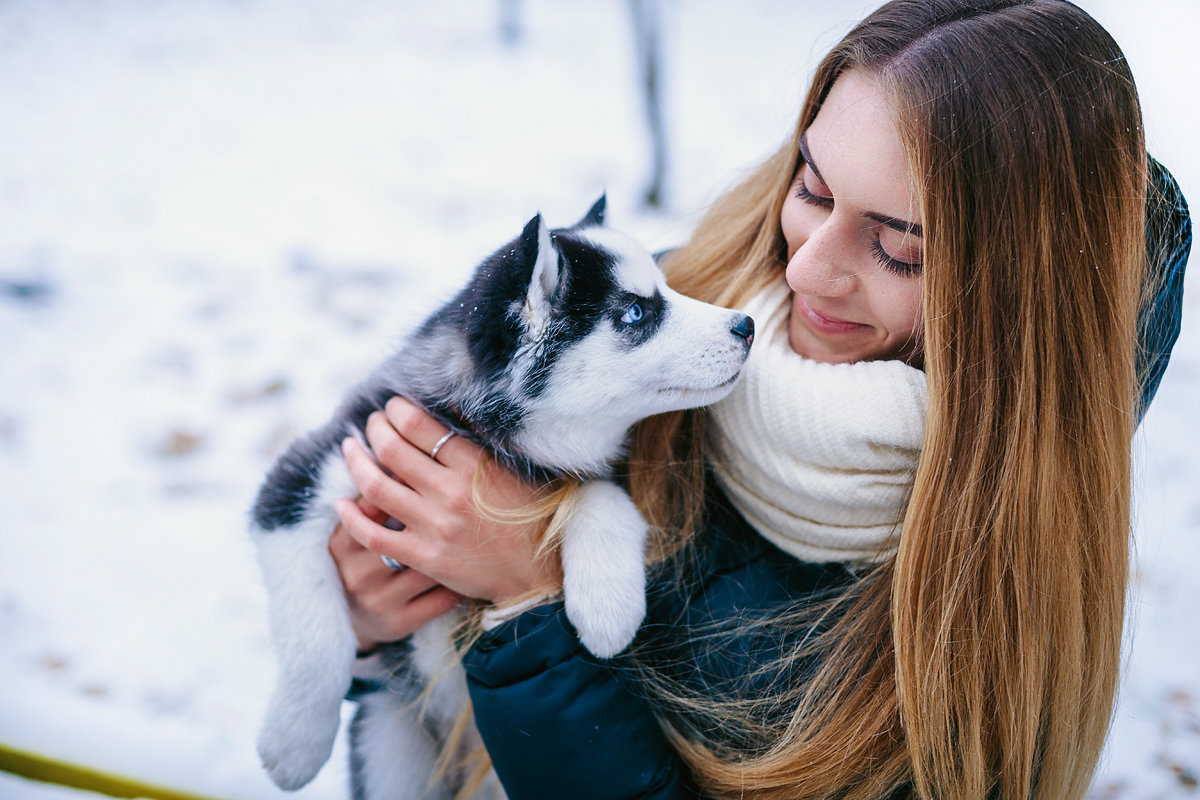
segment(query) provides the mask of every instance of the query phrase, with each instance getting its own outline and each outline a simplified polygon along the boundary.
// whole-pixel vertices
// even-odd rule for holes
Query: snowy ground
[[[679,241],[705,202],[784,137],[815,59],[872,3],[669,1],[665,4],[668,116],[674,154],[669,212],[645,213],[637,205],[647,162],[624,2],[524,2],[522,39],[508,46],[497,35],[497,0],[426,2],[253,0],[7,0],[0,10],[0,498],[0,743],[229,799],[279,796],[258,768],[252,744],[272,671],[258,571],[243,534],[243,515],[260,475],[286,438],[322,420],[339,394],[413,317],[540,208],[554,224],[568,224],[607,188],[614,222],[660,247]],[[1177,354],[1138,440],[1138,575],[1127,678],[1097,798],[1194,797],[1200,772],[1200,494],[1200,337],[1195,264]],[[1084,2],[1123,43],[1143,90],[1149,143],[1200,206],[1199,120],[1194,54],[1200,11],[1193,0],[1134,3]],[[344,797],[341,752],[301,798]],[[0,798],[53,798],[69,793],[0,776]]]

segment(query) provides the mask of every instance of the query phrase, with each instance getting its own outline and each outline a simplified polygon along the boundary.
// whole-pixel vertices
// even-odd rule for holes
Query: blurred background
[[[257,565],[244,533],[245,512],[263,472],[287,439],[325,420],[339,396],[404,330],[539,209],[553,225],[571,224],[606,190],[612,222],[659,248],[681,242],[705,205],[786,138],[818,57],[876,3],[763,0],[445,0],[435,3],[370,0],[0,0],[0,648],[0,744],[219,798],[272,798],[281,795],[259,770],[253,744],[273,669]],[[1200,416],[1200,333],[1194,324],[1199,266],[1192,265],[1183,332],[1155,404],[1137,436],[1137,558],[1125,680],[1108,754],[1094,793],[1097,798],[1180,798],[1200,795]],[[1150,151],[1172,169],[1194,204],[1200,203],[1200,103],[1195,84],[1200,5],[1193,0],[1082,2],[1122,43],[1142,91]],[[343,744],[302,798],[346,796]],[[0,774],[0,798],[55,798],[79,794]],[[659,117],[646,112],[647,64],[657,81]]]

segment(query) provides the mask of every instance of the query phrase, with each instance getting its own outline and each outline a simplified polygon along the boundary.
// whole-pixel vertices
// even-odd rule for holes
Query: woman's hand
[[[518,509],[537,498],[537,489],[495,464],[481,447],[455,436],[442,445],[435,460],[428,455],[448,429],[404,399],[393,398],[383,411],[372,414],[366,425],[367,441],[376,459],[356,440],[346,440],[343,449],[349,472],[367,504],[381,513],[373,517],[348,500],[337,503],[342,528],[366,550],[395,559],[457,594],[501,604],[541,591],[557,590],[563,576],[557,553],[537,556],[539,525],[496,522],[482,515],[472,499],[476,472],[481,470],[480,497],[488,504],[500,510]],[[395,532],[379,521],[387,516],[401,522],[405,529]]]
[[[336,563],[347,594],[352,624],[357,637],[359,652],[369,652],[381,643],[395,641],[408,637],[429,622],[455,607],[462,597],[414,569],[396,570],[384,564],[379,555],[364,548],[339,525],[331,536],[329,550]],[[386,521],[388,515],[360,500],[358,508],[367,518],[379,523]]]

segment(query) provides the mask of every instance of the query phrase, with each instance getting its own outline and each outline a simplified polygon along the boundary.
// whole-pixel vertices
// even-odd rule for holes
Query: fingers
[[[407,401],[392,399],[383,411],[372,414],[365,425],[369,452],[359,441],[347,440],[342,448],[351,478],[367,503],[406,525],[402,532],[390,530],[349,500],[336,504],[342,528],[364,549],[397,560],[461,595],[483,599],[507,597],[547,584],[549,568],[538,555],[536,522],[518,525],[486,518],[476,505],[476,491],[490,507],[519,508],[537,496],[537,488],[493,464],[480,446],[456,436],[444,442],[435,462],[428,453],[446,434],[447,428]],[[370,564],[370,573],[378,575],[378,565]]]
[[[432,620],[456,606],[462,597],[437,583],[434,579],[412,568],[393,570],[383,564],[378,553],[365,549],[350,533],[346,525],[338,525],[330,539],[329,548],[335,559],[345,588],[354,627],[360,650],[369,651],[379,644],[406,638]],[[358,510],[368,523],[378,525],[387,518],[371,519],[368,513]]]
[[[329,540],[328,549],[343,576],[343,582],[345,582],[345,573],[357,563],[367,551],[354,539],[349,534],[343,526],[339,524],[334,529]],[[376,522],[383,521],[364,511],[364,515]]]
[[[351,437],[342,442],[343,456],[352,480],[359,491],[367,507],[380,510],[384,514],[398,520],[409,526],[419,523],[424,519],[417,493],[403,482],[392,477],[383,470],[361,443]],[[409,445],[401,444],[393,448],[394,452]]]
[[[376,596],[368,597],[365,605],[352,605],[351,614],[361,649],[368,650],[378,643],[396,641],[410,636],[426,624],[455,607],[460,600],[460,596],[443,587],[436,587],[415,596],[407,596],[402,600],[390,600]]]
[[[365,586],[347,586],[347,593],[355,606],[377,616],[385,616],[391,613],[395,613],[424,594],[438,587],[437,582],[414,569],[393,570],[383,565],[378,556],[373,554],[378,570],[372,569]]]
[[[379,555],[364,548],[350,535],[345,526],[339,525],[335,529],[330,539],[329,548],[348,594],[352,596],[375,592],[390,584],[392,578],[400,574],[384,565]]]
[[[429,622],[457,605],[461,597],[413,569],[395,571],[383,566],[378,555],[363,551],[369,562],[357,573],[361,578],[346,578],[346,592],[351,619],[361,651],[369,651],[380,643],[400,640],[411,635]]]
[[[366,516],[355,503],[339,499],[335,505],[340,521],[340,527],[362,547],[372,552],[377,562],[379,555],[386,555],[421,572],[427,572],[426,565],[432,562],[433,554],[423,539],[407,531],[399,532],[390,529]]]
[[[474,521],[477,515],[473,500],[474,482],[481,464],[489,463],[484,448],[456,435],[446,440],[448,429],[425,412],[406,400],[394,398],[388,402],[385,412],[375,412],[368,417],[365,427],[369,453],[357,442],[350,440],[342,444],[351,476],[364,498],[382,508],[411,529],[428,532],[431,525],[441,527],[468,519]],[[437,446],[442,441],[437,461],[426,450]]]
[[[472,467],[477,463],[482,452],[478,446],[459,436],[453,436],[442,443],[434,460],[431,455],[433,450],[449,431],[447,427],[409,401],[399,397],[394,397],[387,402],[384,411],[385,419],[396,433],[430,459],[451,468]]]
[[[443,464],[431,459],[428,453],[413,443],[398,431],[382,412],[375,412],[368,417],[365,427],[366,439],[374,458],[396,478],[419,492],[427,492],[431,485],[443,478],[448,468]]]
[[[432,590],[422,593],[411,601],[408,607],[411,614],[411,620],[418,628],[456,607],[463,597],[443,586],[438,586]]]

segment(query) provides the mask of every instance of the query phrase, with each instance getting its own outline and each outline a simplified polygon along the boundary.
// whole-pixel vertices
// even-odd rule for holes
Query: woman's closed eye
[[[828,194],[828,188],[823,185],[818,186],[817,190],[809,190],[807,183],[807,174],[811,171],[806,165],[798,174],[794,189],[796,197],[806,203],[824,209],[832,209],[834,205],[834,198]],[[814,186],[820,183],[816,180]]]
[[[831,211],[835,204],[834,198],[828,193],[828,188],[819,179],[812,175],[811,167],[805,165],[799,172],[793,188],[796,197],[809,205]],[[923,266],[919,250],[914,257],[906,253],[901,256],[894,256],[889,253],[877,237],[869,247],[874,258],[887,270],[901,276],[915,276],[921,274]],[[813,180],[814,189],[809,189],[808,180]],[[904,244],[908,243],[909,236],[904,235]]]
[[[876,223],[870,248],[873,256],[884,268],[893,273],[904,277],[917,276],[922,273],[923,263],[923,230],[919,224],[870,212],[865,213],[868,221]]]
[[[875,239],[870,246],[871,252],[884,268],[898,275],[907,277],[920,275],[923,268],[923,262],[903,260],[892,256],[887,253],[879,240]]]

